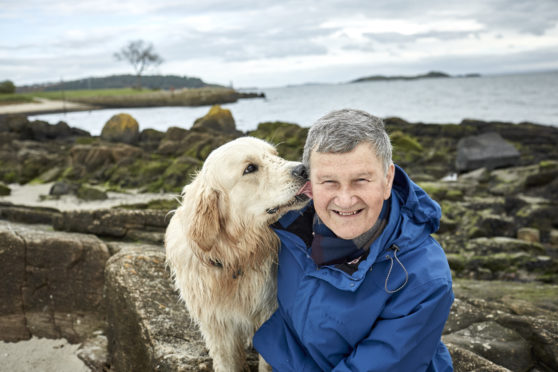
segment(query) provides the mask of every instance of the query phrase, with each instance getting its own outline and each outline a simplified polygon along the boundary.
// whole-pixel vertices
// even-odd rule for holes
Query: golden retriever
[[[287,161],[279,157],[274,146],[262,140],[250,137],[242,137],[217,148],[209,155],[200,171],[192,182],[183,189],[181,205],[175,212],[166,231],[165,242],[167,262],[171,269],[175,284],[192,318],[197,322],[213,361],[213,369],[218,372],[246,370],[245,349],[260,325],[269,318],[276,308],[276,268],[279,240],[269,225],[277,221],[281,215],[290,210],[301,208],[309,199],[305,194],[307,181],[299,163]],[[260,356],[259,371],[268,370],[268,366]]]

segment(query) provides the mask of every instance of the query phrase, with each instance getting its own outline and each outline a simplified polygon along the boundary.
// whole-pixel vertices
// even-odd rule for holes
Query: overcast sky
[[[455,74],[476,72],[486,74],[558,69],[558,0],[430,0],[426,1],[400,0],[318,0],[314,1],[248,0],[223,1],[218,0],[0,0],[0,80],[10,79],[17,85],[75,79],[133,72],[131,65],[115,60],[113,55],[130,41],[140,39],[150,42],[165,62],[145,74],[171,74],[198,77],[207,82],[244,87],[265,87],[314,82],[338,83],[369,75],[419,74],[434,70]]]

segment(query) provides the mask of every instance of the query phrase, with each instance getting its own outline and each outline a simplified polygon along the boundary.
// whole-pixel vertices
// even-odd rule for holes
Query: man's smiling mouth
[[[351,216],[359,214],[363,209],[357,209],[359,210],[344,212],[346,211],[341,211],[333,210],[333,212],[339,215],[344,217],[347,216]]]

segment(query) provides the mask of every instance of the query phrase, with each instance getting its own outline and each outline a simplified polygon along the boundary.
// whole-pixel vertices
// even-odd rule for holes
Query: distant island
[[[432,71],[425,74],[408,76],[396,75],[398,76],[392,76],[376,75],[365,77],[359,78],[351,81],[348,83],[357,83],[371,81],[381,81],[404,80],[416,80],[420,79],[441,78],[466,77],[480,77],[481,75],[477,73],[473,73],[462,75],[453,76],[443,72]]]
[[[82,90],[114,89],[134,87],[137,83],[137,75],[126,74],[124,75],[115,75],[104,77],[90,77],[76,80],[44,83],[22,86],[17,86],[17,92],[21,93],[43,91]],[[143,75],[141,78],[141,86],[144,88],[156,90],[156,89],[167,90],[187,88],[218,87],[222,87],[221,85],[213,84],[209,84],[196,77],[192,77],[173,75]]]

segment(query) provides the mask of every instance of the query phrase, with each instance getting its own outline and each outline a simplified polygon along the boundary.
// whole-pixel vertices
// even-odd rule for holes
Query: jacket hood
[[[393,185],[392,190],[392,197],[397,198],[401,207],[400,212],[403,218],[402,225],[401,238],[405,239],[405,235],[414,235],[408,237],[414,239],[420,236],[427,236],[437,231],[440,225],[441,211],[439,204],[432,199],[425,191],[412,181],[404,171],[400,167],[396,165]],[[415,226],[410,230],[406,229],[412,227],[409,225],[417,225],[421,228],[417,231]]]
[[[402,253],[419,245],[433,233],[437,231],[439,227],[441,215],[441,208],[425,191],[412,181],[400,166],[395,165],[395,173],[390,200],[391,204],[391,210],[387,225],[379,238],[370,246],[370,253],[367,261],[374,261],[383,260],[379,256],[384,252],[390,249],[393,245],[397,245],[401,249]],[[384,255],[383,259],[387,259]]]

